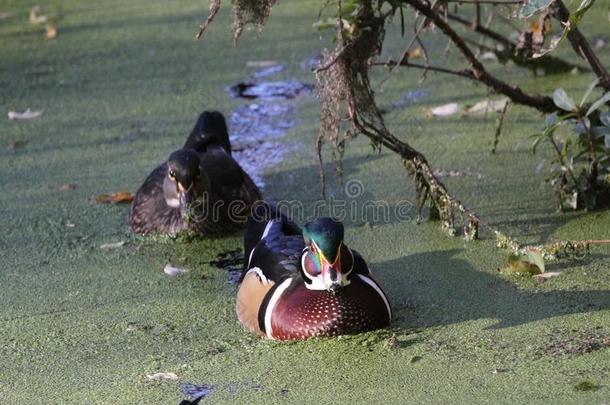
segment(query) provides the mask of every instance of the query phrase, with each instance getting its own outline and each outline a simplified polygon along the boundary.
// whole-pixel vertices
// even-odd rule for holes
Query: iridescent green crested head
[[[323,255],[330,263],[334,263],[344,238],[344,228],[342,223],[331,218],[319,218],[307,223],[304,227],[303,234],[306,242],[314,242],[321,251]]]

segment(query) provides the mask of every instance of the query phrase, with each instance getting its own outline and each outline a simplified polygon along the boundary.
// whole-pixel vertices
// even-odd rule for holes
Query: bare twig
[[[313,73],[318,73],[327,70],[335,64],[339,59],[345,51],[348,48],[344,45],[342,45],[335,53],[332,59],[327,63],[317,68],[313,69]]]
[[[443,18],[439,14],[435,12],[423,0],[404,0],[410,5],[433,22],[451,41],[462,54],[468,62],[475,80],[479,81],[490,87],[499,93],[506,95],[515,103],[529,106],[537,109],[542,112],[552,112],[557,109],[550,97],[538,95],[530,95],[522,91],[519,87],[511,86],[487,72],[482,64],[463,40]]]
[[[495,153],[498,145],[503,125],[505,115],[506,115],[507,110],[510,103],[506,102],[501,112],[501,114],[498,120],[498,125],[495,132],[494,137],[494,142],[493,147],[491,153]]]
[[[605,90],[610,91],[610,74],[602,64],[584,36],[576,26],[569,26],[569,30],[567,37],[576,53],[579,55],[589,63],[593,71],[598,77],[600,81],[600,84]],[[568,26],[570,13],[562,0],[555,0],[555,16],[564,26]]]
[[[521,66],[530,68],[543,67],[548,68],[544,70],[561,71],[569,71],[575,68],[583,70],[588,70],[588,68],[571,63],[559,58],[546,54],[539,58],[533,59],[529,58],[517,49],[517,44],[503,35],[487,27],[468,20],[460,15],[450,13],[446,16],[451,20],[457,22],[467,27],[473,31],[482,35],[502,45],[504,49],[503,51],[493,50],[499,58],[509,58],[517,64]]]
[[[448,3],[471,4],[479,5],[479,4],[502,5],[511,5],[522,4],[524,0],[444,0]]]
[[[204,32],[217,14],[220,10],[221,2],[220,0],[213,0],[210,5],[209,13],[206,19],[200,24],[199,29],[196,35],[195,39],[200,39]]]
[[[403,60],[403,62],[399,64],[395,60],[390,60],[386,62],[378,62],[371,64],[374,66],[394,66],[398,65],[433,71],[450,74],[475,80],[474,76],[472,74],[469,70],[456,70],[430,65],[426,65],[418,64]]]

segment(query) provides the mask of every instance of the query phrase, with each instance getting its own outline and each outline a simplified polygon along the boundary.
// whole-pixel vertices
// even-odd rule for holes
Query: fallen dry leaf
[[[21,148],[25,147],[28,143],[30,141],[26,140],[20,140],[11,142],[7,145],[7,149],[12,150],[20,149]]]
[[[502,112],[508,102],[508,98],[497,100],[483,100],[478,102],[474,105],[465,109],[463,115],[467,116],[470,115],[483,114],[489,112]]]
[[[41,10],[40,6],[36,5],[34,6],[32,6],[29,11],[29,19],[30,23],[34,24],[36,19],[39,15],[41,11]]]
[[[419,59],[423,58],[424,54],[422,48],[418,47],[414,49],[409,51],[406,56],[407,59]]]
[[[125,203],[130,202],[134,199],[134,195],[127,191],[120,191],[109,195],[107,194],[100,194],[95,197],[96,202],[100,203],[109,204]]]
[[[31,7],[29,11],[29,20],[31,24],[35,25],[39,24],[44,23],[47,21],[47,17],[48,16],[40,14],[42,13],[41,7],[38,5],[34,5],[36,6]]]
[[[146,375],[146,379],[150,381],[168,380],[172,380],[173,381],[178,379],[178,377],[175,373],[169,372],[160,372],[150,375]]]
[[[428,109],[426,113],[427,117],[438,116],[447,116],[455,114],[459,111],[459,105],[456,103],[450,103],[448,104]]]
[[[64,191],[68,191],[76,189],[79,186],[76,184],[70,183],[66,183],[64,184],[63,184],[59,187],[59,191],[63,192]]]
[[[187,272],[188,270],[181,268],[172,266],[171,264],[167,264],[164,268],[164,273],[165,273],[171,276],[180,276]]]
[[[543,282],[551,278],[553,278],[558,276],[562,273],[558,272],[546,272],[544,273],[538,274],[534,276],[534,279],[539,282]]]
[[[0,12],[0,20],[11,18],[13,15],[13,13],[9,12]]]
[[[12,120],[14,119],[17,120],[25,120],[39,117],[42,115],[43,111],[32,111],[28,108],[27,110],[23,112],[9,111],[8,114],[8,118]]]
[[[55,26],[51,25],[46,25],[46,29],[45,36],[46,39],[53,39],[57,37],[57,29]]]

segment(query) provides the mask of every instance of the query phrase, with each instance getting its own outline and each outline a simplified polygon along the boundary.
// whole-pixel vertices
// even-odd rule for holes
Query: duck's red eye
[[[316,253],[317,255],[317,251],[316,248],[314,244],[313,244],[311,245],[310,246],[310,252],[315,255]]]

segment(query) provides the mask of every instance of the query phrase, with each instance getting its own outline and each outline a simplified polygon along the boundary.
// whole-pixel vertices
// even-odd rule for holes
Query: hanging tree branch
[[[530,95],[525,93],[518,87],[509,85],[487,72],[482,63],[476,57],[465,42],[441,16],[433,11],[428,4],[420,0],[404,0],[404,2],[410,5],[416,10],[431,20],[434,25],[441,30],[458,49],[470,65],[474,80],[481,82],[490,87],[495,91],[509,97],[514,102],[532,107],[542,112],[549,113],[558,110],[550,97],[539,95]]]
[[[570,17],[570,13],[562,0],[555,0],[554,4],[555,10],[555,17],[565,26],[569,26],[569,30],[567,37],[576,53],[584,59],[588,61],[593,71],[598,77],[600,81],[600,85],[607,91],[610,91],[610,75],[606,69],[601,63],[584,36],[576,26],[571,26],[569,18]]]
[[[517,48],[517,44],[513,41],[499,33],[474,21],[470,21],[459,14],[447,13],[447,18],[463,25],[472,31],[477,33],[498,43],[504,48],[501,51],[497,49],[492,50],[500,60],[509,59],[513,60],[517,65],[534,69],[541,67],[548,72],[565,72],[577,68],[583,70],[588,70],[588,68],[577,65],[551,55],[547,54],[535,59],[529,57]]]

